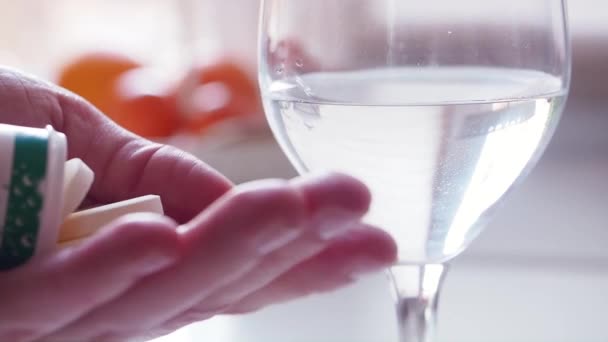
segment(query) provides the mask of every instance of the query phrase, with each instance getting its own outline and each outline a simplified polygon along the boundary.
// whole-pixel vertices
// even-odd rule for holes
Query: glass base
[[[399,330],[399,334],[400,342],[434,342],[435,338],[437,321],[437,310],[440,290],[448,268],[447,265],[439,264],[430,264],[428,265],[397,265],[392,267],[389,272],[394,288],[394,293],[396,300],[396,308]]]

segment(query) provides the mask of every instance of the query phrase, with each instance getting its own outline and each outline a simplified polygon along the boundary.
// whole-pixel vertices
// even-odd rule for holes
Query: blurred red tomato
[[[121,126],[141,136],[152,138],[168,137],[174,134],[180,126],[180,121],[175,101],[171,96],[171,82],[163,74],[156,70],[148,68],[139,68],[124,73],[116,80],[113,90],[115,100],[108,112],[108,116]]]

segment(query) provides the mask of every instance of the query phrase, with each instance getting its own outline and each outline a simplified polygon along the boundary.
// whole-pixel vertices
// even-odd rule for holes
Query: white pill
[[[61,228],[59,242],[64,243],[73,240],[78,240],[90,236],[103,227],[115,220],[125,215],[137,213],[152,213],[162,215],[164,214],[161,200],[159,196],[149,195],[128,200],[81,211],[68,215]]]
[[[64,219],[70,214],[77,210],[87,195],[94,181],[94,173],[81,159],[73,159],[65,162],[63,191],[64,197],[64,202],[62,210],[62,219]]]

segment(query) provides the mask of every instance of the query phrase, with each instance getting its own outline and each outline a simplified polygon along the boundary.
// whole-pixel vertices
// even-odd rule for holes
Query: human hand
[[[16,125],[43,127],[48,124],[67,135],[70,158],[80,157],[96,172],[96,179],[87,202],[94,204],[103,204],[148,194],[160,195],[169,218],[149,215],[133,215],[117,220],[80,245],[63,250],[44,259],[35,259],[20,268],[0,274],[0,341],[122,341],[151,338],[168,333],[187,324],[221,314],[245,313],[273,304],[315,293],[333,290],[350,283],[360,274],[380,270],[395,260],[396,246],[386,233],[363,224],[361,219],[370,204],[370,194],[360,182],[343,175],[326,175],[295,179],[291,182],[267,180],[234,187],[222,176],[193,157],[172,147],[155,144],[131,134],[115,125],[81,99],[58,88],[10,70],[0,69],[0,122]]]

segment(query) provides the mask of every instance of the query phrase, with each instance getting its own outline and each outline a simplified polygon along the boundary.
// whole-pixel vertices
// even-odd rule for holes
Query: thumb
[[[128,132],[114,123],[89,103],[68,91],[12,70],[0,68],[0,123],[36,127],[43,127],[49,124],[67,136],[69,156],[83,159],[95,172],[96,178],[91,191],[91,200],[102,203],[115,202],[142,195],[153,194],[160,195],[168,215],[181,222],[188,221],[231,188],[231,183],[224,177],[201,161],[186,153],[175,148],[154,143]]]

